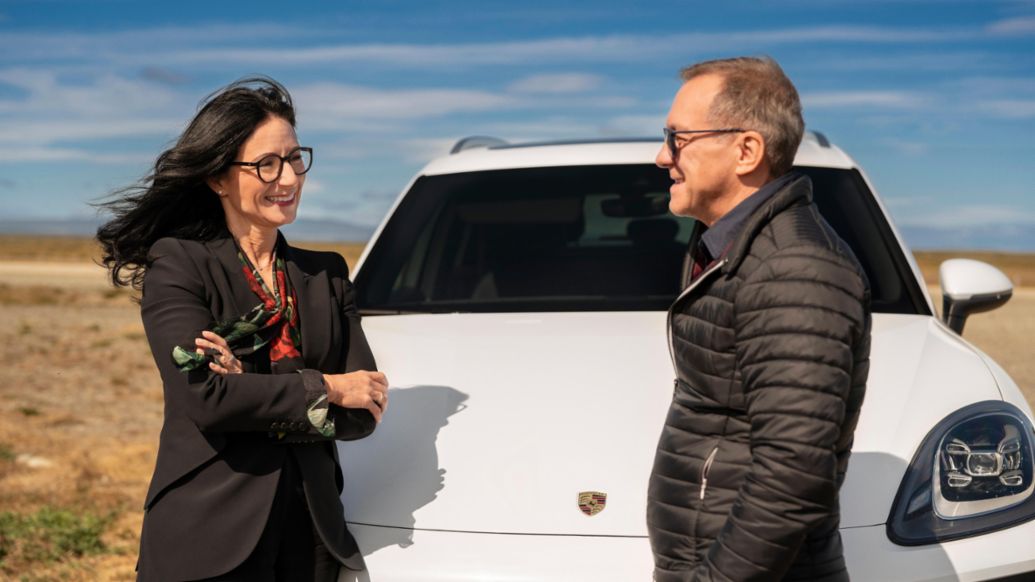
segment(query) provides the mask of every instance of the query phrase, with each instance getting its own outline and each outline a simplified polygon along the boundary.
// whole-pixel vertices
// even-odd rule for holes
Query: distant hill
[[[900,227],[901,234],[912,249],[928,249],[991,250],[1013,252],[1035,252],[1035,225],[1018,225],[980,225],[956,228],[944,228],[909,226]]]
[[[324,219],[300,219],[284,228],[285,235],[290,239],[312,241],[349,241],[364,242],[370,239],[376,227],[372,225],[363,225]],[[64,235],[69,236],[93,236],[101,222],[99,218],[68,218],[64,219],[0,219],[0,234]]]
[[[56,235],[81,236],[89,236],[94,234],[100,223],[98,219],[84,218],[68,218],[66,219],[0,219],[0,233],[11,234]]]

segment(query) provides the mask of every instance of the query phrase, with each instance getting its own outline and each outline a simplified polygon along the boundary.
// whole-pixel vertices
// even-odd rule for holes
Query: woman
[[[387,405],[387,379],[377,370],[361,328],[345,261],[337,254],[291,248],[277,229],[294,221],[313,150],[298,145],[293,105],[287,91],[273,80],[262,78],[236,82],[210,97],[172,148],[162,153],[141,185],[124,190],[106,206],[115,216],[97,232],[113,283],[142,289],[141,312],[146,334],[163,382],[165,411],[155,471],[146,498],[138,570],[140,580],[336,580],[339,564],[361,570],[363,560],[346,528],[339,496],[342,483],[334,439],[355,439],[370,435]]]

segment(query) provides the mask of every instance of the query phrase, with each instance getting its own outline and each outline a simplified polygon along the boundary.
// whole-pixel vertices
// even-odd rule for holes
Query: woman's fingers
[[[196,338],[195,343],[198,348],[198,353],[205,353],[206,349],[213,355],[227,355],[230,353],[229,349],[219,345],[211,341],[201,338]]]
[[[230,373],[242,373],[243,371],[240,362],[232,353],[232,352],[224,340],[216,334],[207,331],[202,333],[208,337],[213,337],[212,341],[202,338],[195,338],[198,353],[207,353],[213,356],[213,361],[209,365],[210,369],[223,375]]]
[[[365,408],[371,413],[374,418],[376,422],[380,423],[382,419],[383,411],[378,405],[371,400],[369,404]]]
[[[213,332],[205,330],[206,331],[202,331],[202,336],[206,339],[212,342],[229,351],[229,347],[225,339],[221,336]]]
[[[331,402],[345,408],[364,408],[370,411],[374,418],[379,422],[387,406],[388,398],[388,384],[386,376],[381,372],[358,371],[349,373],[324,376],[328,387],[328,395]]]
[[[386,375],[383,372],[366,372],[367,377],[372,384],[370,387],[371,391],[370,396],[374,403],[379,407],[382,412],[387,409],[388,401],[388,383]]]
[[[372,398],[382,412],[386,411],[388,406],[388,396],[386,388],[384,391],[375,391],[372,396]]]

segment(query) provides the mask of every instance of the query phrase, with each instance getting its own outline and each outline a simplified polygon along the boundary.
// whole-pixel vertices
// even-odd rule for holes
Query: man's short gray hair
[[[706,74],[715,74],[724,78],[723,87],[712,103],[709,113],[712,122],[722,127],[738,127],[757,131],[763,136],[766,148],[766,157],[772,177],[778,177],[790,170],[804,131],[801,106],[797,90],[776,61],[768,57],[739,57],[706,61],[685,68],[680,72],[684,82]]]

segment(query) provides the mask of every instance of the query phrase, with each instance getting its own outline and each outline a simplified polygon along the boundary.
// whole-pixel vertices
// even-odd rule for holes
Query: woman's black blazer
[[[179,371],[170,356],[175,345],[188,346],[216,321],[235,319],[249,311],[260,301],[247,284],[233,239],[228,234],[208,242],[169,238],[160,239],[151,247],[141,301],[142,320],[163,384],[165,409],[156,466],[146,498],[138,566],[140,580],[183,580],[217,576],[237,566],[251,553],[264,529],[289,446],[297,459],[314,524],[330,552],[349,568],[362,569],[363,560],[346,528],[340,494],[342,484],[336,446],[313,429],[306,415],[306,390],[320,389],[322,374],[377,369],[362,330],[345,261],[339,254],[292,248],[281,238],[277,244],[299,304],[304,371],[281,374],[257,373],[264,365],[268,371],[268,350],[241,358],[244,373],[222,376],[203,368],[187,373]],[[370,412],[330,406],[339,440],[362,438],[373,431],[375,423]],[[275,433],[287,433],[286,439],[275,438]]]

